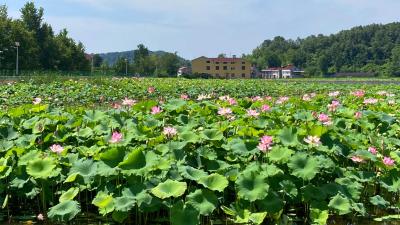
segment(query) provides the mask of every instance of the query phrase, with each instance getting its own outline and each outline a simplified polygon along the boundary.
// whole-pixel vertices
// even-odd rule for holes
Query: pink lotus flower
[[[173,127],[164,127],[163,134],[169,138],[173,137],[173,136],[177,135],[177,130]]]
[[[250,99],[254,102],[258,101],[262,101],[264,99],[259,96],[255,96]]]
[[[228,101],[229,104],[232,105],[237,105],[237,101],[233,98],[229,98]]]
[[[325,125],[331,125],[332,123],[332,122],[329,116],[325,114],[321,113],[320,115],[319,113],[318,120],[324,124]]]
[[[282,104],[288,101],[289,99],[289,97],[285,96],[283,96],[279,98],[276,102],[278,104]]]
[[[321,144],[320,139],[319,137],[315,136],[308,136],[308,137],[304,139],[305,142],[311,145],[318,146]]]
[[[50,146],[50,150],[55,153],[60,154],[62,153],[64,149],[61,145],[56,144],[52,144],[54,145]]]
[[[378,154],[377,153],[377,149],[374,147],[370,147],[369,146],[368,151],[374,155]]]
[[[353,92],[352,91],[352,95],[353,95],[359,98],[364,96],[365,95],[365,91],[363,90],[358,90]]]
[[[316,93],[312,92],[314,93],[311,93],[309,94],[311,98],[312,98],[316,97]]]
[[[260,140],[260,142],[258,146],[258,148],[260,151],[265,152],[271,149],[272,148],[271,146],[273,143],[273,137],[271,136],[263,136]]]
[[[147,92],[148,90],[148,94],[149,92],[150,94],[155,92],[155,88],[151,86],[149,88],[148,86]]]
[[[340,102],[336,100],[333,100],[331,104],[328,104],[328,110],[331,112],[337,111],[335,110],[340,106]]]
[[[270,106],[265,104],[266,105],[262,105],[261,110],[263,112],[270,111],[271,109],[271,107]]]
[[[255,110],[251,109],[248,109],[247,112],[247,116],[251,117],[255,117],[255,118],[259,116],[260,113]]]
[[[181,94],[180,98],[183,100],[188,100],[189,98],[190,97],[186,94]]]
[[[117,143],[121,141],[123,136],[122,133],[116,131],[115,130],[112,134],[111,140],[108,142],[113,143]]]
[[[37,97],[35,98],[34,99],[32,102],[34,105],[40,104],[42,100],[41,98]]]
[[[122,105],[131,107],[132,106],[137,103],[136,102],[136,101],[132,99],[125,98],[122,102]]]
[[[372,98],[367,98],[369,99],[365,99],[363,103],[366,104],[376,104],[378,101],[378,99]]]
[[[359,112],[359,111],[355,113],[354,116],[356,119],[360,119],[362,116],[362,112]]]
[[[37,215],[37,219],[41,221],[45,220],[44,219],[43,213],[42,215],[41,213]]]
[[[200,94],[197,99],[197,100],[202,101],[200,100],[210,99],[211,97],[210,93],[209,95]]]
[[[218,113],[219,115],[226,116],[232,114],[232,110],[229,108],[219,108]]]
[[[395,160],[389,157],[384,157],[383,162],[386,166],[393,166],[395,164]]]
[[[272,97],[270,96],[266,96],[264,99],[268,101],[271,101],[272,99]]]
[[[163,111],[159,106],[155,106],[151,108],[151,114],[153,114],[153,115],[161,113]]]
[[[336,97],[340,95],[340,92],[338,91],[333,91],[335,92],[330,92],[328,95],[331,97]]]
[[[360,163],[364,161],[364,159],[358,156],[352,156],[351,159],[353,162]]]

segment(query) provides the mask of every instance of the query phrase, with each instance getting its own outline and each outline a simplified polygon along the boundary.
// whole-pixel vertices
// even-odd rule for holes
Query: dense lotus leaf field
[[[98,79],[94,80],[61,80],[42,83],[37,81],[5,83],[1,84],[0,139],[0,210],[5,220],[23,214],[37,222],[56,221],[64,222],[73,220],[83,214],[94,213],[116,223],[189,225],[205,224],[326,224],[331,217],[341,216],[350,220],[357,217],[380,221],[399,219],[400,161],[399,87],[395,85],[323,84],[308,82],[279,82],[255,80],[228,80],[132,79]]]

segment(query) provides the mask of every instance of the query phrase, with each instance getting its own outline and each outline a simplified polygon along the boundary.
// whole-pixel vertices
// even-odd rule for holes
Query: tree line
[[[318,76],[340,72],[369,72],[384,76],[400,76],[400,23],[392,23],[384,25],[375,24],[364,26],[360,26],[331,35],[314,35],[301,39],[291,40],[279,36],[271,40],[266,40],[249,55],[245,56],[260,69],[267,67],[273,67],[291,64],[304,69],[307,75],[312,76]]]
[[[43,8],[37,8],[33,2],[27,2],[20,11],[21,13],[21,18],[15,19],[9,17],[6,5],[0,5],[0,69],[13,70],[16,66],[16,48],[19,42],[19,68],[23,70],[45,70],[68,71],[90,71],[90,60],[86,58],[84,45],[80,42],[77,42],[68,36],[68,32],[65,28],[55,35],[51,25],[43,21],[44,12]]]

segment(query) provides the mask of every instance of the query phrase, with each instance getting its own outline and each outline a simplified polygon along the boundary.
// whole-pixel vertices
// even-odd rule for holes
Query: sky
[[[295,39],[315,34],[331,34],[356,26],[377,23],[387,23],[400,21],[400,0],[36,0],[34,4],[45,9],[45,21],[53,26],[55,32],[66,27],[71,37],[84,43],[87,53],[100,53],[131,50],[142,43],[151,50],[162,50],[176,53],[187,59],[191,59],[201,56],[216,57],[220,52],[229,55],[248,54],[265,40],[278,36]],[[26,0],[0,0],[0,4],[7,4],[9,11],[9,15],[16,19],[20,17],[19,9],[25,4]]]

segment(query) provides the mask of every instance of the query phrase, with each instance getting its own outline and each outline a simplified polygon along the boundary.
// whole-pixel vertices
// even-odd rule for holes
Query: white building
[[[303,77],[304,71],[301,70],[292,65],[288,65],[284,67],[276,67],[268,68],[264,70],[261,71],[261,78],[267,79],[271,79],[290,78],[296,78]]]

